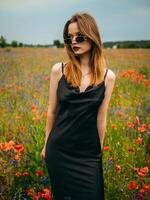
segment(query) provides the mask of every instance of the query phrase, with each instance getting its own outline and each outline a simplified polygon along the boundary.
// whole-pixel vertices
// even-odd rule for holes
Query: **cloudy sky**
[[[66,21],[76,12],[81,12],[85,11],[94,16],[97,22],[100,32],[101,37],[103,42],[109,41],[128,40],[139,40],[150,39],[150,0],[0,0],[0,35],[3,35],[7,40],[7,42],[11,42],[12,40],[16,40],[20,42],[34,44],[52,44],[55,39],[63,40],[62,33],[63,35],[63,28]]]

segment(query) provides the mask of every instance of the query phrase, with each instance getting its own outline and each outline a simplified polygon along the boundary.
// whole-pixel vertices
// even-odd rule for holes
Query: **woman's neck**
[[[80,58],[80,64],[82,71],[88,71],[90,67],[89,64],[89,54],[85,54],[87,55],[81,55]]]

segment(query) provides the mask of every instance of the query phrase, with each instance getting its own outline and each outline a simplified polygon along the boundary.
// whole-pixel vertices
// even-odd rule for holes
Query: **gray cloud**
[[[76,12],[83,11],[90,13],[94,16],[100,28],[100,32],[104,41],[117,40],[144,39],[148,39],[150,35],[150,29],[149,22],[150,14],[149,10],[150,6],[150,0],[83,0],[0,0],[0,22],[1,26],[0,35],[4,35],[8,41],[15,39],[23,42],[44,43],[52,43],[54,39],[62,39],[62,32],[64,24],[69,17]]]

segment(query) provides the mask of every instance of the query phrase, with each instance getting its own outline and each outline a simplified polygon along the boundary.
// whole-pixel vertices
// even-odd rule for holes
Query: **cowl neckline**
[[[67,80],[64,74],[63,73],[59,81],[59,82],[63,79],[64,80],[66,85],[71,89],[75,89],[75,91],[79,94],[84,94],[93,90],[94,89],[96,89],[102,86],[104,86],[105,89],[105,84],[104,80],[97,85],[98,86],[93,86],[91,85],[87,86],[85,90],[81,92],[79,87],[78,86],[76,87],[71,86],[67,81]]]

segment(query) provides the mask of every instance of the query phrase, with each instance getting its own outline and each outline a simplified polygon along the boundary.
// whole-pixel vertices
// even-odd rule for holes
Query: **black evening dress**
[[[56,117],[53,126],[51,130],[46,144],[45,161],[50,181],[53,200],[104,200],[104,183],[103,179],[102,156],[102,151],[99,138],[97,126],[97,115],[98,109],[102,102],[104,97],[105,87],[105,79],[108,69],[107,67],[103,81],[96,86],[88,86],[84,92],[80,92],[79,87],[72,87],[67,81],[63,71],[64,66],[62,62],[62,76],[59,81],[57,91],[57,104]]]

